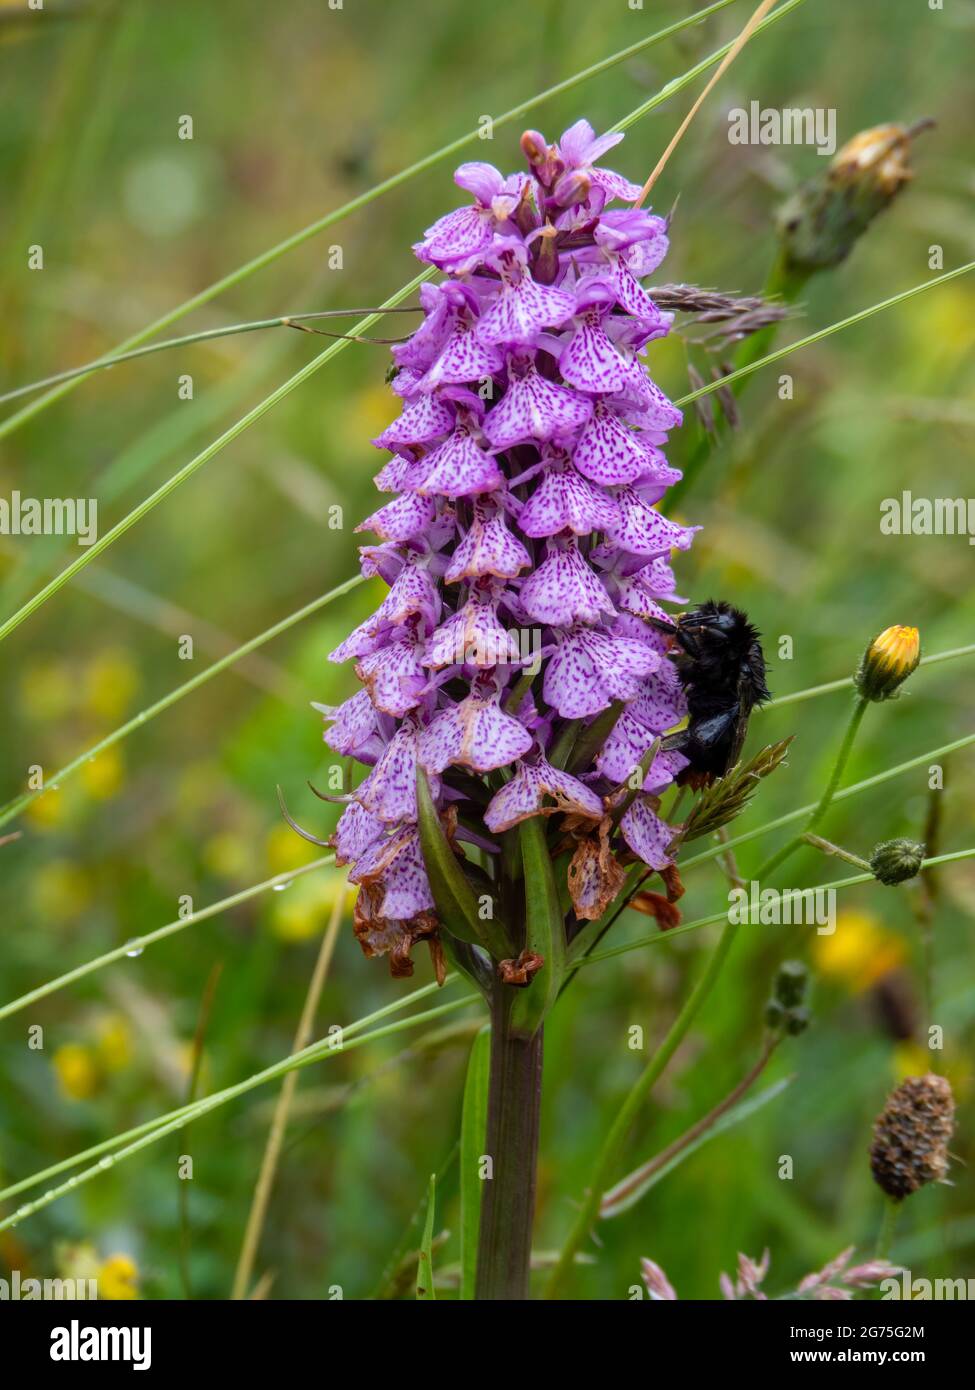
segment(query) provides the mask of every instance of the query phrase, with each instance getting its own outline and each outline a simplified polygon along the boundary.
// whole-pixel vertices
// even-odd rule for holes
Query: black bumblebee
[[[737,761],[744,741],[751,711],[771,697],[766,684],[766,666],[759,633],[744,613],[725,602],[709,601],[680,616],[673,625],[655,619],[654,626],[674,637],[679,650],[672,654],[687,700],[689,716],[687,727],[663,740],[662,748],[680,751],[690,762],[676,779],[697,788],[725,775]]]

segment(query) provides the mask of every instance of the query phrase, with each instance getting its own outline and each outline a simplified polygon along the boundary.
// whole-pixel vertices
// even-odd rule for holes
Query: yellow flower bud
[[[918,628],[896,625],[886,629],[873,640],[866,650],[854,678],[856,688],[864,699],[880,701],[893,697],[900,686],[919,664],[921,652]]]

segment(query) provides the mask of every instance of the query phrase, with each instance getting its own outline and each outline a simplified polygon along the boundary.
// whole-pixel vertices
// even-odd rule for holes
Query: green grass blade
[[[185,1103],[175,1111],[152,1119],[79,1152],[4,1189],[0,1194],[0,1201],[6,1201],[74,1167],[105,1154],[146,1134],[178,1116],[185,1117],[199,1101]],[[343,1027],[344,1038],[348,1039],[375,1023],[420,1001],[428,996],[456,983],[460,977],[448,974],[442,987],[433,982],[396,999],[365,1016]]]
[[[236,268],[122,342],[102,360],[138,347],[157,333],[161,332],[325,230],[384,195],[474,143],[482,136],[481,125],[418,160]],[[492,120],[495,129],[508,124],[550,99],[566,92],[676,34],[703,21],[729,6],[734,0],[715,0],[715,2],[598,61],[515,106]],[[86,376],[78,376],[62,383],[0,422],[0,438],[9,434],[79,386]]]
[[[432,1259],[432,1248],[435,1211],[436,1175],[431,1173],[428,1188],[427,1208],[421,1244],[418,1254],[416,1285],[416,1299],[422,1301],[436,1301]]]
[[[912,287],[787,345],[710,382],[676,400],[673,404],[682,407],[714,391],[724,388],[759,369],[780,360],[794,352],[812,345],[832,335],[866,320],[876,314],[975,270],[975,260]]]
[[[0,1008],[0,1021],[116,961],[140,954],[145,948],[180,932],[200,922],[220,914],[254,897],[289,883],[297,877],[334,864],[334,856],[329,854],[297,868],[274,876],[209,905],[146,934],[135,938],[39,986]]]
[[[650,98],[610,128],[615,132],[625,131],[651,111],[690,84],[723,59],[737,41],[737,38],[723,45],[684,73],[673,79]],[[753,31],[753,38],[785,17],[801,4],[803,0],[787,0],[787,2],[767,16]]]
[[[604,1196],[601,1211],[601,1219],[612,1219],[630,1210],[658,1183],[705,1144],[752,1115],[783,1093],[793,1081],[795,1077],[786,1077],[769,1086],[755,1096],[746,1098],[722,1116],[706,1131],[700,1135],[618,1201],[613,1200],[614,1189],[610,1189]],[[629,1183],[631,1176],[622,1179],[617,1188]]]
[[[92,760],[175,704],[180,700],[296,624],[364,582],[363,576],[354,576],[286,617],[238,647],[134,716],[102,739],[81,753],[47,779],[49,784],[59,786]],[[33,800],[44,794],[42,789],[25,793],[0,808],[0,827],[17,817]]]
[[[639,949],[669,941],[688,933],[719,923],[728,924],[728,910],[726,906],[720,911],[673,928],[596,953],[577,962],[577,969]],[[840,880],[816,885],[816,892],[838,891],[878,881],[872,873],[865,872]],[[975,847],[940,855],[923,861],[920,870],[926,870],[975,857]],[[777,891],[768,901],[772,903],[781,904],[793,899],[809,889],[794,888]],[[722,845],[719,852],[726,852],[726,846]]]
[[[475,1002],[479,996],[472,994],[350,1039],[346,1036],[341,1048],[335,1047],[331,1039],[321,1040],[277,1063],[188,1107],[182,1107],[159,1118],[153,1129],[123,1147],[107,1153],[93,1166],[81,1171],[0,1221],[0,1231],[13,1228],[25,1219],[125,1160],[193,1121],[250,1091],[295,1069],[308,1066],[365,1045],[370,1042],[407,1030]],[[0,1192],[0,1203],[5,1202],[26,1184],[22,1183]],[[26,1183],[37,1182],[36,1176]]]
[[[490,1057],[490,1026],[485,1026],[476,1036],[472,1045],[464,1089],[460,1146],[460,1279],[459,1300],[473,1301],[474,1295],[483,1182],[480,1175],[480,1162],[485,1149]]]
[[[347,339],[333,343],[243,416],[161,485],[40,590],[0,626],[0,641],[38,609],[77,573],[101,554],[213,457],[271,410],[277,404],[350,345]],[[432,268],[423,272],[391,296],[383,305],[383,309],[394,307],[434,274]],[[359,321],[354,330],[358,333],[366,332],[382,315],[378,312]]]

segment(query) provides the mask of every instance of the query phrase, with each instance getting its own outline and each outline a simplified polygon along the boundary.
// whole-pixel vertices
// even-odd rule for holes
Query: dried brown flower
[[[943,1180],[948,1168],[947,1147],[954,1129],[954,1102],[950,1085],[945,1078],[929,1073],[921,1077],[908,1078],[889,1095],[884,1108],[875,1123],[870,1156],[873,1177],[882,1190],[894,1200],[900,1201],[927,1183]]]

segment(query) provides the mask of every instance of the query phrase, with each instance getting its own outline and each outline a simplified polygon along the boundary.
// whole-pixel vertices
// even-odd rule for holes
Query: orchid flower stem
[[[492,1163],[491,1177],[484,1184],[479,1235],[475,1298],[479,1301],[526,1300],[529,1296],[531,1244],[534,1213],[542,1074],[543,1030],[540,1026],[531,1038],[515,1035],[510,1027],[515,990],[495,980],[492,1003],[490,1075],[485,1151]]]

